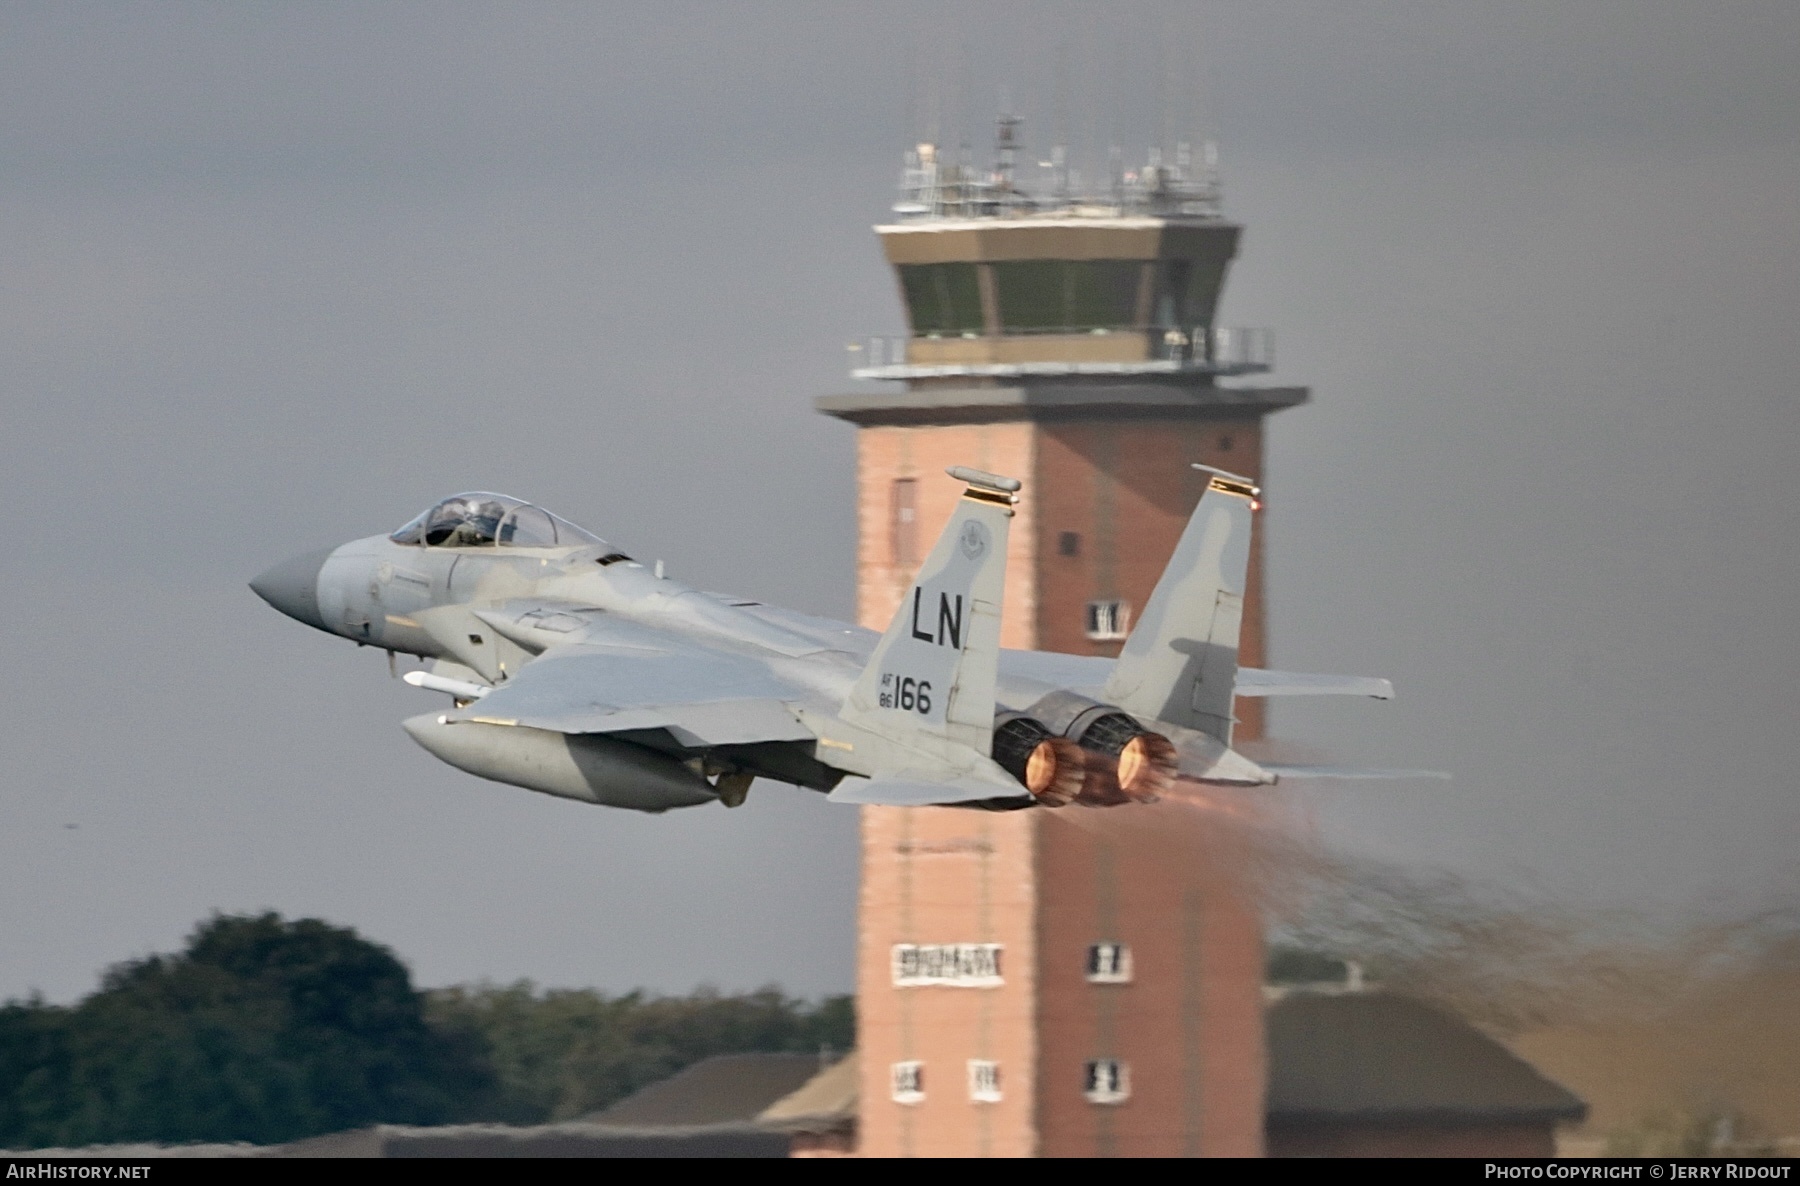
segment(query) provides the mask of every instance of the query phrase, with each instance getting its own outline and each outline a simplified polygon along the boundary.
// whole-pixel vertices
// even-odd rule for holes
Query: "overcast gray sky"
[[[1276,418],[1269,443],[1273,653],[1280,666],[1394,676],[1397,702],[1280,706],[1276,730],[1345,760],[1451,768],[1455,782],[1307,791],[1324,834],[1344,850],[1460,871],[1569,902],[1733,910],[1797,896],[1795,464],[1800,292],[1800,9],[1792,3],[1277,4],[7,5],[0,20],[0,484],[20,530],[5,558],[10,676],[0,693],[0,993],[76,997],[107,962],[172,946],[207,911],[268,907],[350,923],[401,951],[425,984],[523,976],[576,986],[849,988],[856,866],[854,812],[767,785],[744,807],[645,816],[583,808],[459,775],[420,752],[397,727],[429,698],[388,680],[383,660],[277,618],[243,584],[274,559],[396,526],[439,495],[474,486],[535,498],[696,583],[844,616],[851,612],[852,430],[812,413],[811,397],[846,389],[844,341],[901,324],[871,227],[891,201],[901,149],[929,117],[980,138],[1004,88],[1041,149],[1063,71],[1075,136],[1141,147],[1159,134],[1171,73],[1196,85],[1180,115],[1221,140],[1228,212],[1248,227],[1223,319],[1278,329],[1280,381],[1312,385],[1316,403]]]

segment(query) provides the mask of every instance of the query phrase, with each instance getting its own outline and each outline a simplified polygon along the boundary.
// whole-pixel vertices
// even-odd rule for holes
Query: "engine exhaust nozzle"
[[[1053,736],[1041,722],[1020,715],[1006,715],[996,722],[992,752],[995,761],[1021,782],[1042,806],[1060,807],[1074,801],[1082,791],[1086,776],[1086,755],[1078,745],[1064,738]]]
[[[1152,803],[1172,788],[1179,769],[1179,754],[1174,743],[1162,735],[1146,730],[1129,714],[1102,706],[1077,718],[1071,730],[1088,753],[1089,779],[1081,800],[1096,805],[1114,805],[1125,802]]]
[[[1145,731],[1135,736],[1122,747],[1119,757],[1117,777],[1122,793],[1136,803],[1154,802],[1173,787],[1179,770],[1179,755],[1173,741],[1159,734]]]

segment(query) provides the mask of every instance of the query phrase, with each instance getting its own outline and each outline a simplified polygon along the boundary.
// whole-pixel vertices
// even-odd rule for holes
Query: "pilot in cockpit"
[[[425,541],[428,546],[459,547],[493,546],[498,538],[500,522],[508,509],[497,500],[472,497],[451,499],[440,505],[426,524]]]
[[[536,548],[603,543],[598,537],[539,508],[507,496],[476,492],[449,497],[390,535],[394,543],[450,548],[507,546]]]
[[[507,504],[496,497],[479,494],[466,494],[444,500],[391,535],[390,539],[397,543],[438,547],[471,547],[494,546],[500,533],[500,525],[509,508]]]

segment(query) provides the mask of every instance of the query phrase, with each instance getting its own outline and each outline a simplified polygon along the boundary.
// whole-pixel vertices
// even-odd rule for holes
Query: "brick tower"
[[[1222,386],[1216,380],[1266,372],[1272,360],[1268,332],[1216,328],[1215,308],[1241,229],[1219,217],[1215,186],[1179,165],[1121,174],[1103,197],[1073,197],[1064,174],[1046,196],[1022,193],[1007,163],[1012,124],[1002,120],[999,165],[982,174],[940,162],[931,144],[910,153],[897,222],[875,228],[899,282],[910,334],[859,345],[854,377],[896,382],[887,392],[821,398],[818,409],[858,426],[858,618],[884,629],[962,489],[942,472],[957,463],[1023,479],[1008,557],[1003,646],[1115,656],[1205,487],[1192,461],[1260,477],[1265,415],[1306,401],[1306,389]],[[1262,921],[1222,827],[1189,803],[1000,813],[943,808],[864,808],[858,966],[861,1152],[871,1155],[1255,1155],[1263,1148]],[[1240,661],[1261,666],[1265,645],[1260,539],[1251,556]],[[1241,700],[1238,739],[1261,736],[1260,704]]]

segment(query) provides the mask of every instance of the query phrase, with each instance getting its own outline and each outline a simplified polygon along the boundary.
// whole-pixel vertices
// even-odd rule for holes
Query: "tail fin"
[[[1198,730],[1230,743],[1239,639],[1257,488],[1249,479],[1196,464],[1213,475],[1150,600],[1124,646],[1102,697],[1138,716]]]
[[[843,716],[902,743],[954,742],[973,749],[985,760],[991,747],[999,653],[1001,610],[1009,529],[1020,481],[954,466],[946,472],[969,485],[843,707]]]

